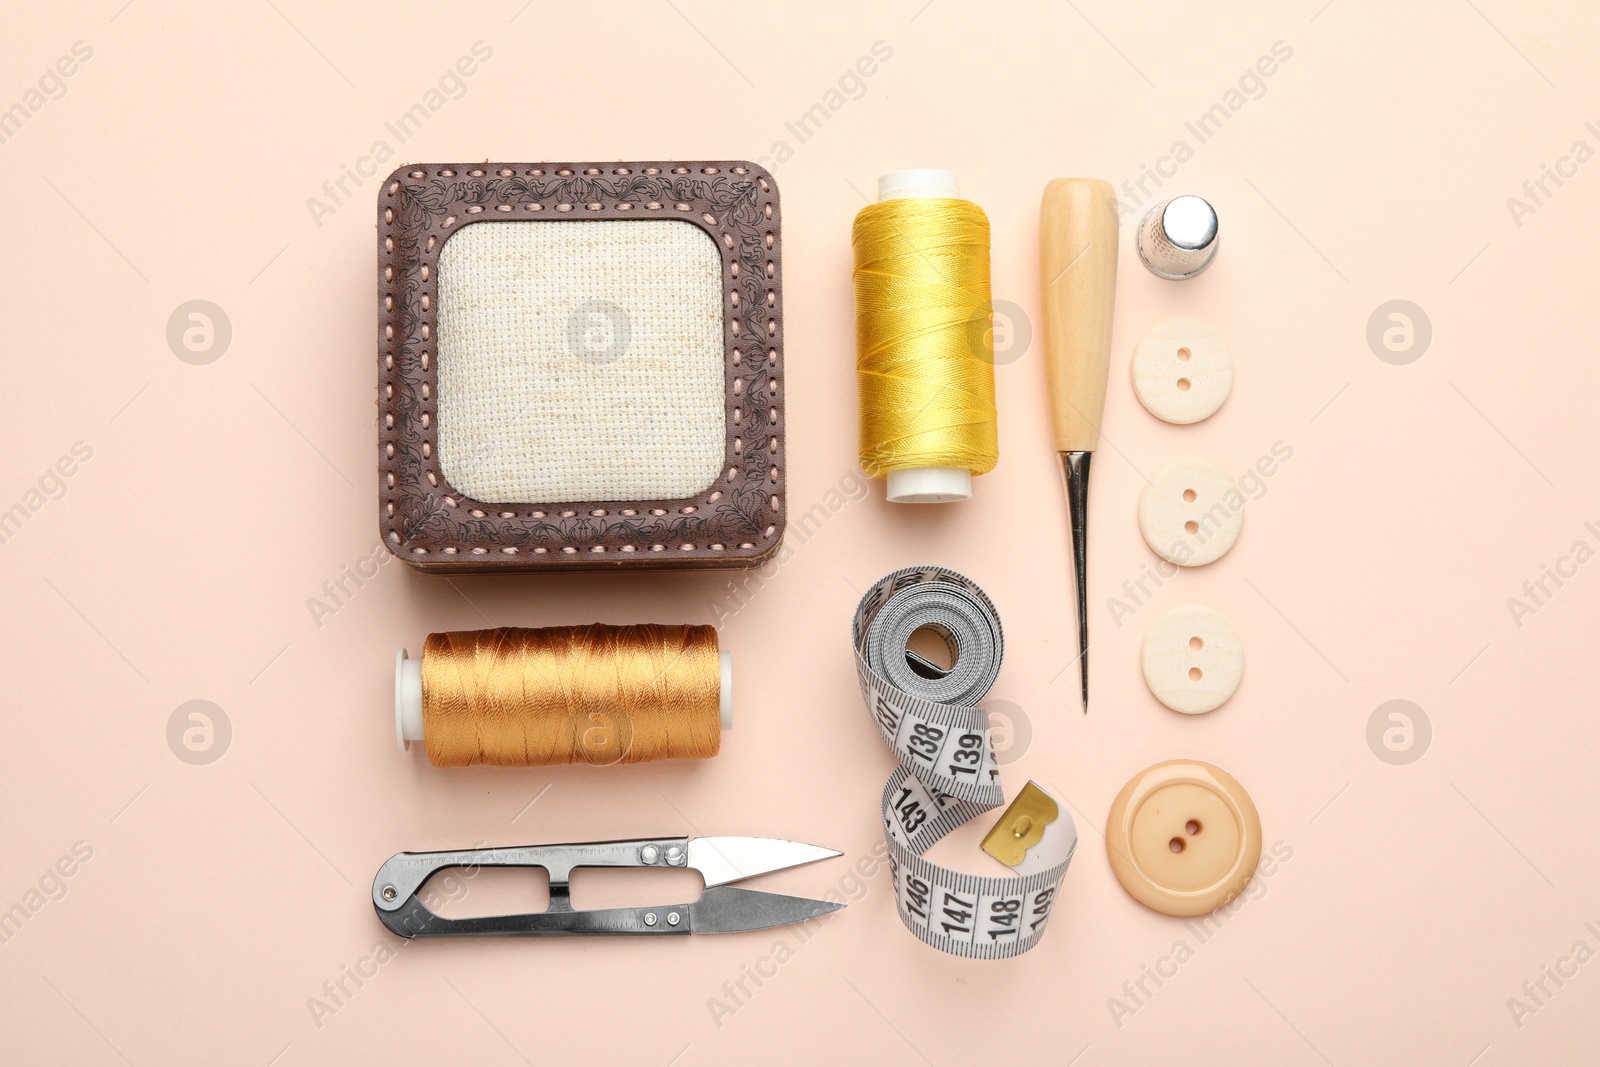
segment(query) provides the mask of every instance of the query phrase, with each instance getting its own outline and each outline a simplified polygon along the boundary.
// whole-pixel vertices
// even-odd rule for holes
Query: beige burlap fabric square
[[[696,495],[718,477],[725,451],[725,401],[721,264],[717,248],[705,231],[685,221],[641,220],[479,222],[453,234],[440,251],[438,269],[438,435],[441,471],[455,489],[487,503],[525,503],[675,499]]]

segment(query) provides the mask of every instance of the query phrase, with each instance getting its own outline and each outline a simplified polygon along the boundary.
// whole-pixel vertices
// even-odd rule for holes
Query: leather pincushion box
[[[378,192],[379,521],[384,544],[400,559],[430,573],[748,566],[772,556],[782,538],[781,270],[779,197],[771,175],[752,162],[684,162],[407,165],[393,172]]]

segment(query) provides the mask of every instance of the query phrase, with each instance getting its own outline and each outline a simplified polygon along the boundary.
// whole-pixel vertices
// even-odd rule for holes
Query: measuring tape
[[[984,839],[983,849],[1015,872],[1009,876],[979,876],[948,870],[921,857],[952,830],[1001,805],[1003,796],[986,712],[978,706],[998,677],[1004,641],[997,612],[982,589],[958,572],[933,565],[899,570],[879,580],[863,597],[853,617],[852,638],[862,694],[883,738],[900,763],[883,790],[882,811],[899,915],[909,930],[931,946],[966,958],[999,959],[1020,955],[1038,943],[1078,840],[1073,819],[1046,791],[1030,781]],[[941,635],[950,650],[953,665],[945,669],[908,649],[912,634],[925,628]]]

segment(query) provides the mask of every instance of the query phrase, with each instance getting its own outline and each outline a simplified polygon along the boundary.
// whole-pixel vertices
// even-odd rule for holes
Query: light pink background
[[[427,5],[111,0],[78,6],[13,3],[0,36],[0,108],[19,102],[78,40],[93,53],[0,149],[8,238],[0,269],[9,333],[0,508],[20,502],[79,440],[93,453],[0,549],[7,735],[0,767],[0,910],[56,893],[0,946],[0,1057],[9,1063],[295,1064],[379,1061],[697,1063],[1544,1063],[1586,1060],[1600,1035],[1600,963],[1586,962],[1539,1006],[1521,988],[1596,936],[1594,637],[1600,570],[1588,562],[1517,626],[1506,601],[1581,540],[1600,547],[1593,389],[1597,166],[1579,166],[1517,225],[1506,201],[1595,132],[1599,15],[1579,4],[1226,3],[1183,15],[1162,4],[819,4]],[[318,224],[306,204],[382,138],[403,161],[770,157],[784,203],[788,498],[795,515],[853,477],[855,449],[848,227],[884,170],[949,167],[993,219],[995,295],[1037,319],[1036,201],[1054,175],[1136,179],[1183,138],[1195,150],[1163,191],[1205,194],[1223,219],[1220,261],[1192,284],[1159,282],[1137,263],[1126,226],[1105,437],[1093,492],[1094,709],[1078,714],[1066,537],[1038,345],[997,370],[1003,459],[968,505],[891,509],[878,483],[835,515],[722,630],[736,661],[738,726],[714,762],[621,769],[437,771],[392,746],[390,658],[430,630],[585,622],[711,621],[726,574],[440,580],[391,563],[319,627],[306,601],[374,551],[374,177]],[[1009,792],[1036,777],[1069,801],[1083,838],[1045,942],[1019,962],[967,963],[929,950],[900,928],[882,872],[855,888],[847,872],[878,840],[877,794],[891,765],[857,696],[846,631],[858,593],[889,569],[929,560],[970,573],[999,603],[1010,647],[995,695],[1028,718],[1032,744],[1006,772]],[[710,1001],[793,936],[396,944],[371,913],[370,877],[395,850],[675,833],[784,835],[844,849],[848,858],[763,879],[762,888],[860,898],[720,1021]],[[1179,755],[1211,760],[1238,776],[1291,856],[1210,940],[1131,901],[1111,876],[1100,832],[1113,794],[1142,766]],[[1143,478],[1184,452],[1242,471],[1280,440],[1293,448],[1222,561],[1178,577],[1118,628],[1105,601],[1154,560],[1133,523]],[[1137,668],[1143,629],[1166,607],[1193,601],[1221,609],[1241,630],[1250,662],[1242,689],[1216,714],[1184,719],[1152,700]],[[1141,410],[1127,381],[1131,344],[1160,317],[1204,316],[1235,343],[1238,382],[1220,414],[1192,428],[1167,427]],[[1432,347],[1407,367],[1379,361],[1365,341],[1368,316],[1392,298],[1417,302],[1433,323]],[[216,302],[232,321],[232,346],[210,366],[180,362],[164,339],[169,314],[196,297]],[[1368,749],[1368,716],[1393,698],[1424,708],[1435,734],[1422,760],[1394,767]],[[220,761],[193,767],[168,749],[168,717],[194,698],[221,706],[234,734]],[[385,129],[479,41],[493,52],[404,146]],[[1187,128],[1281,40],[1293,51],[1204,145]],[[1110,1004],[1182,940],[1194,954],[1130,1014]],[[395,954],[330,1014],[308,1004],[381,945]],[[785,127],[817,103],[840,105],[804,144]],[[840,78],[881,41],[893,54],[860,83]]]

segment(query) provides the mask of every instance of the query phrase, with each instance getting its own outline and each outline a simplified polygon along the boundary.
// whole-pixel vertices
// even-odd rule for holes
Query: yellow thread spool
[[[971,496],[971,476],[992,470],[999,458],[994,391],[992,315],[989,264],[989,221],[980,207],[957,196],[956,176],[946,170],[897,171],[880,178],[880,200],[857,214],[852,233],[857,320],[860,462],[868,476],[885,478],[891,502],[928,503],[964,500]]]
[[[429,634],[420,660],[409,660],[403,647],[396,659],[396,730],[402,752],[415,740],[425,741],[429,761],[436,766],[530,766],[575,763],[606,765],[676,758],[701,759],[717,755],[722,731],[731,727],[731,660],[718,649],[716,631],[710,626],[594,626],[529,629],[512,628]]]

